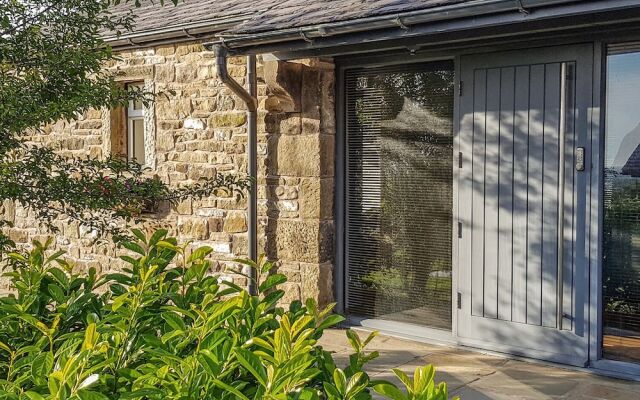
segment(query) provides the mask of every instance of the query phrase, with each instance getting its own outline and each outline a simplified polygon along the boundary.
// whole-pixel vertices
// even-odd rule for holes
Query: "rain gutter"
[[[198,39],[211,39],[221,32],[234,27],[244,22],[251,17],[252,13],[225,18],[215,19],[191,24],[179,25],[144,31],[127,33],[120,35],[107,35],[102,38],[114,49],[121,49],[138,47],[168,43],[173,43]]]
[[[326,23],[301,27],[262,32],[241,34],[223,33],[218,35],[219,39],[217,43],[222,44],[231,50],[238,48],[245,48],[279,42],[296,41],[303,40],[307,42],[311,42],[316,39],[382,29],[397,28],[408,31],[415,25],[447,20],[468,18],[483,15],[507,12],[519,12],[525,16],[529,14],[536,8],[576,3],[581,0],[474,0],[468,2],[399,13],[391,15],[376,16],[332,23]]]

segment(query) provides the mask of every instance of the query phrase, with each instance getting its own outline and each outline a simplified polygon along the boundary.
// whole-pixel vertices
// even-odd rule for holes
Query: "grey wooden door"
[[[582,366],[588,361],[588,268],[586,223],[589,168],[579,171],[580,153],[589,154],[593,48],[589,44],[467,56],[461,58],[460,130],[457,138],[461,161],[458,177],[458,217],[461,224],[458,257],[460,302],[457,317],[457,334],[463,342],[495,350]]]

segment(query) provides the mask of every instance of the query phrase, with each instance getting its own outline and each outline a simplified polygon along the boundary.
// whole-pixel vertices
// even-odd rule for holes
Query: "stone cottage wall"
[[[259,248],[271,259],[278,261],[279,269],[289,275],[284,303],[312,296],[324,304],[332,300],[333,221],[334,87],[334,70],[331,60],[309,59],[293,62],[271,61],[259,63],[259,115],[258,124],[259,146]],[[148,111],[144,126],[150,137],[145,143],[147,166],[164,181],[175,186],[193,182],[220,172],[246,174],[246,106],[216,77],[214,55],[197,42],[120,52],[121,60],[109,66],[123,82],[144,82],[145,89],[157,93],[156,101]],[[166,227],[182,241],[192,240],[194,246],[208,245],[213,247],[217,273],[222,273],[233,264],[232,259],[247,255],[246,199],[221,191],[210,198],[184,202],[156,216],[153,225]],[[109,110],[91,110],[74,121],[61,121],[44,129],[44,133],[30,138],[69,156],[103,157],[123,145],[113,135],[112,124],[118,123]],[[120,269],[122,265],[111,243],[96,242],[94,235],[69,219],[57,221],[60,231],[56,246],[67,251],[68,258],[79,268],[95,267],[102,272]],[[18,244],[26,244],[35,238],[42,239],[48,235],[28,211],[8,202],[0,207],[0,214],[15,224],[6,231]],[[246,63],[243,57],[229,59],[229,73],[241,83],[245,83]],[[235,280],[242,285],[246,283],[236,275]]]

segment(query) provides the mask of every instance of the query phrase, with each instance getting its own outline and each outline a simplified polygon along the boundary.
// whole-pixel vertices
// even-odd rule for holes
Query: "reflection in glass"
[[[142,83],[131,83],[127,85],[128,90],[133,91],[140,93],[144,93],[144,88]],[[142,110],[143,108],[143,102],[138,98],[137,98],[132,101],[131,100],[130,108],[134,110]]]
[[[347,72],[347,198],[347,310],[351,315],[414,323],[445,329],[451,329],[452,140],[454,74],[452,62],[438,62],[415,65],[351,70]]]
[[[607,60],[607,100],[604,183],[604,204],[603,293],[604,315],[603,338],[603,354],[604,358],[626,361],[640,362],[640,94],[640,53],[610,54]]]

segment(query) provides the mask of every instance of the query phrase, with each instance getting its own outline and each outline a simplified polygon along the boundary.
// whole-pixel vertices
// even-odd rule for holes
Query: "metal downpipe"
[[[222,45],[216,44],[211,47],[215,54],[217,75],[230,90],[242,99],[247,106],[247,132],[248,136],[247,145],[248,166],[247,170],[250,181],[248,208],[248,253],[250,259],[257,263],[258,257],[257,220],[257,90],[256,55],[247,56],[247,75],[248,91],[230,76],[227,69],[227,51]],[[248,284],[249,293],[254,295],[258,292],[256,283],[257,271],[252,268],[249,273],[250,278]]]

